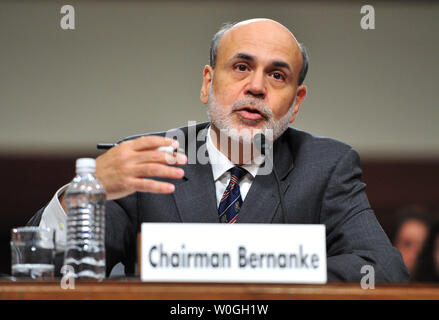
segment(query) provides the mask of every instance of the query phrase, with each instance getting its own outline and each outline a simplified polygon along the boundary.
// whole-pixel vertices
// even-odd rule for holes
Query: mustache
[[[273,115],[271,109],[267,107],[264,103],[257,99],[251,98],[245,98],[237,100],[232,104],[231,109],[232,113],[239,110],[240,108],[248,106],[251,106],[259,112],[262,116],[268,120],[272,119]]]

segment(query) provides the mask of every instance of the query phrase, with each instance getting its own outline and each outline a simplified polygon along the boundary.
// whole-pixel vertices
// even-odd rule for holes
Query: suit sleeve
[[[118,200],[106,202],[106,209],[105,226],[106,230],[105,235],[106,259],[107,277],[115,265],[120,262],[125,266],[125,275],[134,275],[135,270],[135,266],[137,262],[137,235],[139,230],[139,226],[137,210],[137,192],[126,197]]]
[[[327,261],[328,281],[352,281],[359,282],[366,273],[362,273],[362,268],[367,265],[373,267],[376,282],[406,282],[409,278],[408,272],[403,262],[400,252],[392,246],[387,236],[381,227],[369,203],[365,190],[366,186],[361,180],[361,172],[359,155],[353,149],[349,149],[338,161],[329,179],[322,204],[321,221],[326,225],[327,251]]]

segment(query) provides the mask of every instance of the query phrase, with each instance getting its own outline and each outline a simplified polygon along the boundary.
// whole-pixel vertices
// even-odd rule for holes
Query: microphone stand
[[[254,144],[261,154],[265,156],[265,161],[269,160],[268,161],[271,166],[272,166],[272,170],[276,181],[278,193],[279,194],[282,216],[282,223],[286,224],[287,223],[287,217],[286,212],[283,195],[280,184],[280,180],[274,165],[273,159],[271,159],[269,155],[266,155],[266,149],[265,140],[266,138],[264,134],[261,133],[254,136]]]

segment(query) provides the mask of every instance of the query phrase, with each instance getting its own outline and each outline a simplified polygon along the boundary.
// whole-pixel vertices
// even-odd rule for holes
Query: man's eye
[[[248,69],[246,65],[241,64],[241,65],[236,66],[236,70],[237,68],[238,70],[244,72],[242,71],[247,71],[247,69]]]
[[[273,74],[273,78],[275,78],[277,80],[284,80],[285,78],[282,74],[278,72],[274,72]]]

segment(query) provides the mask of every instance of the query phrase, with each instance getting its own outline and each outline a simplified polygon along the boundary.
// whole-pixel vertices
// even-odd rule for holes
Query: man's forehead
[[[300,50],[296,40],[290,31],[282,25],[274,21],[265,19],[257,19],[239,23],[225,33],[219,44],[219,55],[226,54],[221,58],[226,59],[233,57],[238,52],[247,52],[251,53],[252,49],[256,49],[260,52],[266,55],[275,55],[270,58],[283,58],[294,64],[302,61],[296,61],[301,59]]]
[[[247,29],[251,28],[255,29],[255,28],[260,30],[262,29],[266,29],[270,31],[274,31],[277,30],[280,32],[282,32],[291,37],[295,40],[294,36],[289,29],[284,26],[278,22],[270,19],[262,18],[258,18],[256,19],[252,19],[243,21],[236,23],[233,27],[228,30],[237,32]]]

